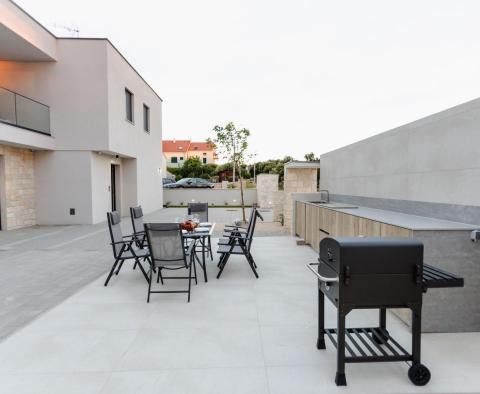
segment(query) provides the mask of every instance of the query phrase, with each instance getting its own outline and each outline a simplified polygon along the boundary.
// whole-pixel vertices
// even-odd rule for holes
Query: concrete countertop
[[[313,205],[321,206],[328,209],[368,219],[416,231],[433,231],[462,230],[466,231],[470,230],[479,229],[480,226],[433,218],[407,214],[391,211],[370,208],[358,206],[351,206],[345,207],[346,204],[332,202],[334,203],[324,204],[313,203]]]

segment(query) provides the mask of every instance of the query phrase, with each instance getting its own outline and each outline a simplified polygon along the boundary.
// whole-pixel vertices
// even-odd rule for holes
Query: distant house
[[[198,157],[203,164],[211,164],[216,162],[217,157],[213,147],[206,142],[193,142],[190,140],[162,140],[164,158],[167,167],[181,167],[186,159],[194,157]]]

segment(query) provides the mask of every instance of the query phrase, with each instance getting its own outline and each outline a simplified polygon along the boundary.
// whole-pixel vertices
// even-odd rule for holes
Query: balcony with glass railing
[[[24,96],[4,88],[0,87],[0,122],[22,128],[27,130],[44,134],[51,135],[50,126],[50,108],[46,105]]]

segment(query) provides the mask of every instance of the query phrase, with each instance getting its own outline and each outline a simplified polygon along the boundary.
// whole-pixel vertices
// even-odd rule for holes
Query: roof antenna
[[[66,31],[72,36],[70,37],[79,38],[79,35],[80,31],[78,27],[78,26],[73,25],[71,26],[59,25],[61,24],[54,23],[54,27],[58,29],[61,29]]]

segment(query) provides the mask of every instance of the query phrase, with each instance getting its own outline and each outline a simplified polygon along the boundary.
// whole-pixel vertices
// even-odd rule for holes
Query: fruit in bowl
[[[183,222],[181,225],[181,227],[182,229],[190,232],[194,230],[198,225],[199,224],[193,221],[189,220],[190,221]]]

